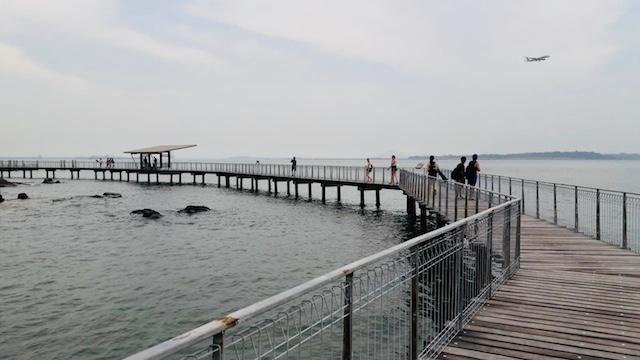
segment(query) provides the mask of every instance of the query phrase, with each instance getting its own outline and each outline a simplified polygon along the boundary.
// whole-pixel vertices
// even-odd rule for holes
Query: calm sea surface
[[[97,359],[122,357],[331,270],[341,265],[397,244],[417,234],[403,213],[404,199],[399,191],[382,191],[382,211],[374,211],[372,194],[367,194],[368,209],[360,212],[356,189],[343,188],[343,205],[336,204],[333,189],[328,189],[328,203],[277,197],[208,186],[175,186],[63,179],[61,184],[44,185],[34,178],[16,188],[0,188],[5,199],[15,199],[19,192],[26,192],[32,199],[26,201],[8,200],[0,205],[0,356],[9,359]],[[638,192],[640,187],[635,179],[640,173],[640,161],[481,161],[484,172]],[[128,213],[138,208],[153,208],[164,215],[160,220],[147,220]],[[301,160],[299,164],[362,165],[360,160]],[[192,215],[178,214],[177,210],[189,204],[209,206],[212,212]],[[124,197],[117,199],[99,199],[75,196],[99,194],[105,192],[120,192]],[[441,167],[453,167],[455,161],[441,161]],[[400,166],[413,166],[418,161],[400,161]],[[376,166],[387,166],[387,160],[373,160]],[[314,198],[321,191],[314,187]]]

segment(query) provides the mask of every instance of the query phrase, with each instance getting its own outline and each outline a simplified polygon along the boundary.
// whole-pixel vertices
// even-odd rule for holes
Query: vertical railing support
[[[511,207],[509,206],[505,208],[504,218],[503,237],[502,249],[503,257],[503,270],[508,269],[511,264],[511,248],[510,244],[511,240]]]
[[[525,183],[524,179],[521,179],[521,190],[522,214],[524,215],[526,214],[525,205]]]
[[[458,332],[463,330],[463,318],[462,313],[464,309],[465,288],[464,263],[464,253],[463,248],[467,225],[465,224],[460,227],[460,232],[458,242],[455,244],[456,248],[456,257],[457,262],[456,267],[456,286],[457,290],[456,292],[457,296],[456,303],[456,312],[458,319],[456,326]]]
[[[343,343],[342,360],[351,360],[352,356],[352,352],[353,310],[352,306],[353,288],[354,281],[353,280],[353,273],[348,273],[345,278],[344,299],[344,307],[343,330]]]
[[[558,222],[557,200],[557,187],[555,183],[553,185],[553,198],[554,216],[554,224],[557,224]]]
[[[521,236],[521,218],[522,214],[520,212],[520,208],[518,207],[517,222],[516,235],[515,254],[515,259],[518,260],[520,259]]]
[[[536,218],[540,219],[540,182],[538,181],[536,181]]]
[[[419,289],[418,278],[419,273],[418,270],[419,266],[418,261],[418,253],[416,248],[411,258],[412,266],[411,291],[411,331],[410,354],[410,360],[418,360],[418,293]]]
[[[622,204],[622,243],[621,247],[626,250],[628,246],[627,231],[627,193],[623,193]]]
[[[600,189],[596,189],[596,239],[599,240],[601,239],[601,226],[600,205]]]
[[[218,333],[213,336],[212,351],[212,360],[223,360],[224,356],[223,357],[224,333],[222,332]],[[215,350],[218,349],[218,351]]]
[[[579,233],[579,211],[578,192],[578,186],[574,186],[574,219],[575,231]]]

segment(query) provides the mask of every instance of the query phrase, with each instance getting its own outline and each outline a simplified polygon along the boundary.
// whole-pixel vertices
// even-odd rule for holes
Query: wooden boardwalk
[[[640,359],[640,256],[574,232],[534,218],[522,216],[521,268],[511,280],[507,281],[440,355],[440,359]]]

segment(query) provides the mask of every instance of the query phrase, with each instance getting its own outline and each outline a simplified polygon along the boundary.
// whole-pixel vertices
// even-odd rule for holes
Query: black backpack
[[[464,166],[460,164],[458,164],[451,174],[451,178],[454,180],[459,180],[464,177]]]

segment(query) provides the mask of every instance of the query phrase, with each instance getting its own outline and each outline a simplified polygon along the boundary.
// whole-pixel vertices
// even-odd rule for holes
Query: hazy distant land
[[[581,151],[565,152],[559,151],[552,152],[533,152],[506,154],[478,154],[480,158],[484,159],[501,160],[533,160],[548,159],[571,160],[640,160],[640,154],[632,153],[602,154],[604,153]],[[437,156],[440,159],[457,159],[462,155],[453,155],[449,154]],[[428,156],[410,156],[409,159],[426,159]],[[466,153],[465,156],[470,157]]]

